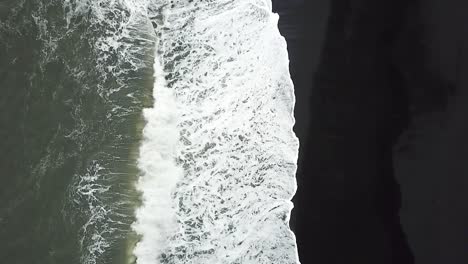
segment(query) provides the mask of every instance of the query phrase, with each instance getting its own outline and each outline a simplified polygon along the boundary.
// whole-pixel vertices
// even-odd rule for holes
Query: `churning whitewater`
[[[294,123],[293,110],[295,100],[292,82],[288,70],[288,58],[285,39],[281,37],[277,26],[278,15],[271,13],[271,0],[172,0],[155,0],[150,2],[148,8],[156,36],[154,107],[144,111],[146,124],[138,162],[141,174],[137,187],[142,193],[142,205],[138,208],[133,228],[141,237],[134,251],[138,264],[199,264],[203,263],[224,264],[299,264],[294,236],[288,225],[292,205],[291,201],[296,189],[295,177],[298,143],[292,129]]]

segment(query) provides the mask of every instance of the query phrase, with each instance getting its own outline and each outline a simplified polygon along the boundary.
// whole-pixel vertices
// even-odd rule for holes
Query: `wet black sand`
[[[295,208],[292,213],[291,226],[296,235],[302,264],[371,263],[468,264],[468,123],[467,43],[468,19],[464,14],[467,5],[459,1],[418,1],[332,0],[296,1],[276,0],[274,8],[280,15],[280,30],[288,42],[291,75],[295,84],[296,98],[296,134],[302,142],[297,176],[299,188],[294,200]]]

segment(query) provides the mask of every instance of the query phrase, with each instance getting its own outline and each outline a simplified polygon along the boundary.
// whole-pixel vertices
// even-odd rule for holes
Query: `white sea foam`
[[[161,67],[157,61],[155,67],[157,80],[154,89],[155,104],[153,109],[145,109],[144,113],[147,123],[143,131],[144,137],[144,141],[141,147],[140,152],[139,167],[144,173],[138,183],[138,188],[142,193],[143,206],[136,211],[138,222],[135,226],[135,229],[138,233],[143,234],[142,239],[135,250],[135,254],[139,256],[139,262],[148,263],[155,263],[158,256],[162,253],[161,249],[165,247],[165,238],[171,234],[177,232],[175,222],[175,212],[172,208],[172,202],[173,198],[171,194],[182,175],[182,170],[176,163],[174,158],[176,153],[179,132],[177,127],[179,118],[175,100],[172,90],[168,89],[165,82],[164,77],[161,73]]]
[[[83,0],[63,0],[63,6],[65,13],[65,18],[68,32],[72,31],[81,24],[80,20],[85,15],[92,26],[88,29],[94,37],[90,37],[91,45],[96,54],[96,69],[101,73],[101,81],[97,84],[101,96],[108,98],[126,86],[129,74],[149,66],[147,61],[144,57],[147,52],[149,44],[154,46],[154,34],[148,16],[148,6],[149,0],[95,0],[91,1]],[[103,84],[110,79],[116,80],[118,84],[111,88]]]
[[[134,250],[138,264],[170,263],[175,264],[297,264],[298,260],[294,236],[288,226],[292,197],[296,189],[295,177],[298,141],[292,130],[294,98],[293,85],[288,72],[288,59],[285,40],[280,36],[277,25],[278,15],[271,13],[271,0],[210,0],[206,1],[154,0],[149,5],[158,38],[156,62],[156,82],[154,88],[155,108],[145,110],[146,125],[138,163],[142,173],[138,186],[143,196],[143,204],[137,211],[137,221],[133,227],[142,238]]]

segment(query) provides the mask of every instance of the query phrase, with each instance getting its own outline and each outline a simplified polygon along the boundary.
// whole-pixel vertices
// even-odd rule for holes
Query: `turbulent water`
[[[288,227],[291,199],[296,189],[295,176],[298,142],[292,131],[294,98],[292,83],[289,76],[286,45],[277,28],[278,16],[272,13],[270,0],[51,0],[9,0],[0,3],[0,119],[1,150],[0,221],[0,259],[6,263],[61,263],[191,263],[195,264],[214,263],[298,263],[294,236]]]

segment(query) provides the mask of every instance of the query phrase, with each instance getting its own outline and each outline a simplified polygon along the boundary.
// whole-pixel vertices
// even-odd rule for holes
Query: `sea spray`
[[[295,177],[298,141],[292,130],[294,98],[293,85],[288,72],[288,59],[285,40],[280,36],[277,25],[278,16],[272,13],[270,0],[163,1],[155,0],[149,3],[149,10],[153,10],[152,20],[157,39],[155,66],[154,108],[145,110],[146,125],[138,163],[141,173],[138,188],[142,193],[142,206],[136,211],[137,219],[132,228],[142,237],[134,251],[138,264],[199,264],[203,263],[224,264],[297,264],[298,260],[294,236],[288,225],[292,204],[291,199],[296,190]]]
[[[156,80],[154,90],[155,103],[154,108],[145,109],[144,114],[147,124],[143,131],[144,138],[140,150],[139,167],[142,173],[137,185],[138,190],[142,192],[142,206],[136,211],[137,222],[134,226],[135,231],[143,236],[137,245],[135,251],[139,263],[157,263],[158,256],[163,252],[167,237],[178,231],[176,224],[172,193],[177,183],[181,178],[182,170],[175,161],[176,148],[179,140],[178,121],[178,110],[172,90],[167,88],[158,60],[154,64]]]

